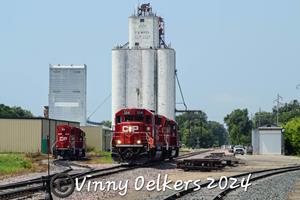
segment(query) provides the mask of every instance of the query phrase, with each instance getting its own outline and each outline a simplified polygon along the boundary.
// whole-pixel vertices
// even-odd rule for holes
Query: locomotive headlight
[[[117,144],[121,144],[121,140],[117,140]]]
[[[141,144],[141,140],[137,140],[137,144]]]

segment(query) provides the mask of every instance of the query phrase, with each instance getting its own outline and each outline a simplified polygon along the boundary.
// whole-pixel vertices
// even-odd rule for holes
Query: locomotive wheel
[[[179,148],[177,146],[175,156],[173,157],[178,157],[179,155]]]
[[[163,159],[168,158],[168,154],[166,149],[164,148],[162,149],[161,160],[165,160]]]
[[[83,149],[82,152],[82,157],[83,157],[87,156],[85,154],[85,149]]]
[[[156,151],[155,149],[150,149],[149,154],[149,160],[154,160],[155,159]]]
[[[168,158],[169,160],[173,160],[172,153],[172,149],[170,147],[167,153],[168,153]]]
[[[57,159],[57,154],[56,150],[53,150],[53,158],[56,159]]]

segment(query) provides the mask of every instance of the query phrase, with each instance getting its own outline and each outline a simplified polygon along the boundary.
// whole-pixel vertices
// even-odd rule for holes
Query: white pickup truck
[[[244,155],[246,152],[245,148],[243,147],[245,146],[240,145],[236,145],[235,147],[234,145],[233,151],[234,155],[239,154]]]

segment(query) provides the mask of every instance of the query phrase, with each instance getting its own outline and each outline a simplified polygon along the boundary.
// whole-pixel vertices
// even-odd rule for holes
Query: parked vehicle
[[[240,145],[236,145],[235,147],[234,145],[233,151],[234,155],[239,154],[244,155],[246,152],[245,148],[243,147],[245,146]]]
[[[230,145],[228,149],[229,153],[233,153],[233,151],[234,145]]]

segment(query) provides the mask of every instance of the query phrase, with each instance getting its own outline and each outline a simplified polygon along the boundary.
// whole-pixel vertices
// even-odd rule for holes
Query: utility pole
[[[261,125],[261,108],[259,108],[259,112],[258,121],[258,127],[262,126]]]
[[[274,101],[276,104],[277,102],[276,109],[277,111],[276,116],[276,124],[278,127],[279,123],[279,118],[278,120],[279,116],[279,108],[281,104],[282,106],[282,102],[280,102],[284,99],[278,94],[277,93],[277,97]]]

